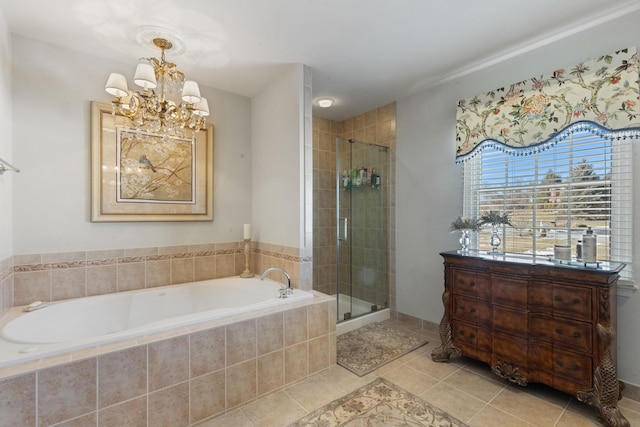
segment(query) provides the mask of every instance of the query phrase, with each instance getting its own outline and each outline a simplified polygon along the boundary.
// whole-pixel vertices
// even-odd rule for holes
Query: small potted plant
[[[450,228],[452,232],[459,231],[461,232],[461,236],[459,241],[462,247],[458,252],[464,254],[468,253],[468,248],[470,241],[470,237],[469,235],[471,231],[477,232],[480,228],[481,223],[475,218],[469,218],[459,217],[451,223]]]
[[[481,215],[480,220],[480,225],[484,225],[487,224],[492,226],[492,230],[490,240],[490,244],[492,247],[492,253],[498,253],[498,247],[500,246],[501,240],[498,234],[498,230],[500,226],[508,225],[512,226],[510,218],[510,213],[506,211],[501,213],[498,211],[491,211],[491,210]]]

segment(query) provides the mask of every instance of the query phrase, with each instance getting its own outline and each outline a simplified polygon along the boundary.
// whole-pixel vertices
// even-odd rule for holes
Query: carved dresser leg
[[[581,390],[577,392],[577,398],[581,401],[595,407],[599,412],[601,420],[606,427],[630,427],[629,421],[623,416],[618,407],[617,403],[621,396],[620,383],[617,378],[616,366],[613,362],[611,355],[610,347],[614,334],[613,328],[603,326],[597,323],[597,331],[604,345],[604,356],[595,370],[593,379],[594,387],[588,390]]]
[[[451,325],[447,315],[448,301],[450,297],[450,292],[444,291],[442,298],[445,309],[445,311],[439,325],[439,333],[441,341],[441,345],[432,351],[431,356],[433,361],[438,362],[444,362],[448,360],[451,355],[456,356],[461,355],[461,350],[453,344],[452,339]]]

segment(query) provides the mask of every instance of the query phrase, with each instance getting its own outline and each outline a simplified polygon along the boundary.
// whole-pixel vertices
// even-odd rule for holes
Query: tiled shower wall
[[[89,251],[19,255],[0,261],[0,305],[3,315],[10,307],[25,305],[35,301],[52,301],[126,291],[239,275],[245,270],[244,242],[232,242],[199,245]],[[300,273],[311,269],[311,260],[300,255],[299,249],[252,242],[249,269],[258,275],[269,267],[281,267],[290,274],[293,286],[309,290],[311,285],[300,282]],[[275,272],[268,277],[284,283],[284,276]]]
[[[388,253],[389,307],[395,311],[395,198],[396,104],[392,103],[355,117],[339,122],[317,117],[313,117],[314,179],[313,225],[314,229],[313,264],[313,289],[332,295],[337,292],[336,266],[336,138],[348,139],[352,138],[358,141],[389,147],[388,192],[389,201],[386,205],[388,222]]]
[[[313,289],[329,295],[335,295],[337,291],[336,236],[336,140],[342,133],[342,124],[337,122],[322,118],[313,117],[313,156],[314,162],[313,171],[314,175],[313,184],[313,235]]]

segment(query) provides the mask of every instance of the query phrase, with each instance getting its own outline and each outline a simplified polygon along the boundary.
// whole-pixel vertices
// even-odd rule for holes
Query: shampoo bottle
[[[595,263],[597,259],[597,237],[593,234],[593,230],[589,226],[586,232],[583,236],[582,241],[582,260],[586,263]]]

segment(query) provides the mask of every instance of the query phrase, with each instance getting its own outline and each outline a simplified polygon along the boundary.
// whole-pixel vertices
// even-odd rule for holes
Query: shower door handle
[[[339,232],[338,239],[343,241],[347,241],[348,223],[348,219],[346,218],[340,218],[338,219],[339,223]]]

